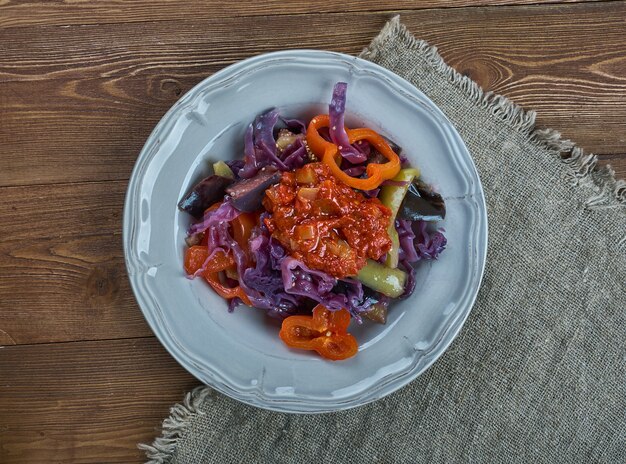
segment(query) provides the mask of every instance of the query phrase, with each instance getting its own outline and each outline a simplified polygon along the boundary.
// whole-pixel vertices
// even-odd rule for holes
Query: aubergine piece
[[[265,190],[272,185],[278,183],[281,178],[281,173],[274,168],[269,167],[265,167],[258,172],[254,177],[241,180],[229,186],[225,191],[231,198],[232,205],[239,210],[243,212],[254,212],[261,209]]]
[[[383,137],[387,142],[392,150],[398,155],[400,155],[402,151],[402,147],[401,147],[393,141],[390,139],[386,137]]]
[[[233,183],[233,179],[215,175],[207,177],[194,186],[178,204],[179,209],[188,213],[197,218],[201,218],[205,210],[210,206],[221,199],[225,195],[226,187]]]
[[[370,307],[367,311],[361,313],[362,316],[374,322],[381,324],[386,324],[388,309],[386,305],[381,303],[376,303]]]
[[[383,164],[387,162],[387,158],[372,146],[370,153],[368,157],[368,163],[374,163]],[[400,156],[402,151],[402,148],[394,142],[387,138],[383,137],[385,139],[392,150],[395,153]]]
[[[445,203],[441,195],[435,192],[426,184],[419,179],[415,179],[409,187],[398,212],[397,218],[402,219],[407,219],[413,221],[419,220],[428,221],[439,221],[444,219],[446,214]]]

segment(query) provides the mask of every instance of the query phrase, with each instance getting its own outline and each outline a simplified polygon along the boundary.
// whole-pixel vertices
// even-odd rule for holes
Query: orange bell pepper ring
[[[329,166],[333,174],[349,186],[362,190],[371,190],[379,187],[382,182],[396,176],[400,170],[400,158],[391,148],[384,138],[370,128],[346,129],[349,141],[352,144],[360,140],[366,140],[372,144],[376,150],[382,154],[388,161],[382,164],[376,163],[369,163],[366,168],[367,178],[356,178],[347,174],[340,169],[340,150],[338,146],[325,140],[319,133],[319,128],[328,127],[330,123],[329,115],[318,115],[313,118],[309,124],[306,137],[307,143],[312,152]]]
[[[285,344],[293,348],[315,351],[323,357],[332,360],[342,360],[354,356],[358,350],[358,345],[355,338],[346,332],[350,322],[350,313],[344,309],[337,311],[330,311],[320,304],[314,308],[312,316],[290,316],[283,321],[279,335]]]
[[[235,268],[235,263],[233,257],[220,251],[216,253],[206,266],[203,275],[212,288],[221,296],[226,299],[238,297],[248,306],[252,306],[248,296],[240,286],[232,287],[228,287],[221,283],[219,277],[219,273],[228,269]],[[192,275],[201,267],[209,256],[209,252],[207,246],[193,246],[186,249],[184,266],[187,274]]]
[[[200,269],[208,257],[208,250],[206,246],[195,245],[188,248],[185,253],[184,262],[184,268],[185,272],[189,275],[193,275],[199,269]]]
[[[208,264],[203,275],[211,287],[221,296],[226,299],[238,297],[248,306],[252,306],[251,301],[243,289],[239,285],[235,287],[228,287],[222,284],[219,278],[219,273],[235,266],[234,258],[229,254],[225,254],[222,252],[217,252],[212,260]]]

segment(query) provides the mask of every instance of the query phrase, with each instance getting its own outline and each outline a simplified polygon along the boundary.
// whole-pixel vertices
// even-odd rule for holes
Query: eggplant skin
[[[362,316],[370,320],[379,324],[386,324],[388,310],[386,306],[382,304],[374,304],[368,311],[361,313]]]
[[[199,219],[203,216],[205,210],[214,203],[222,199],[226,192],[226,188],[233,183],[233,180],[225,177],[214,175],[207,177],[194,186],[178,204],[179,209],[186,212]]]
[[[446,214],[446,209],[444,199],[437,193],[432,191],[429,186],[420,180],[415,180],[409,187],[404,198],[397,215],[398,219],[407,219],[413,221],[419,220],[428,221],[440,221],[444,219]]]
[[[255,212],[262,208],[262,201],[264,197],[265,190],[271,186],[279,182],[281,178],[281,173],[275,169],[264,167],[258,174],[251,178],[241,180],[231,185],[226,189],[226,193],[230,196],[232,204],[234,207],[243,212]]]

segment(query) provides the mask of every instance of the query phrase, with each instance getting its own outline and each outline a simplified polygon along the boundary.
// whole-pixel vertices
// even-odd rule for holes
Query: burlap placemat
[[[353,410],[325,415],[287,415],[248,407],[204,387],[187,394],[182,404],[174,406],[163,425],[163,435],[151,445],[142,445],[152,463],[282,463],[327,462],[331,463],[572,462],[626,462],[626,182],[616,182],[609,168],[596,168],[596,159],[559,137],[558,132],[534,129],[534,112],[525,112],[503,97],[483,93],[476,84],[446,65],[433,47],[414,38],[394,17],[361,55],[399,74],[429,96],[448,116],[467,144],[482,179],[488,206],[490,237],[487,269],[477,302],[459,337],[441,359],[411,384],[381,401]],[[572,155],[563,161],[562,152]]]

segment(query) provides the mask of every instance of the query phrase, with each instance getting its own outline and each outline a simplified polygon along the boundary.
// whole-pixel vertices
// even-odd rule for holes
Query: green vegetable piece
[[[399,253],[400,245],[399,236],[395,227],[395,219],[393,216],[391,219],[391,223],[387,231],[392,243],[391,249],[389,251],[386,258],[385,263],[386,266],[392,268],[397,268],[399,263]]]
[[[234,174],[230,167],[223,161],[217,161],[217,162],[213,164],[215,175],[231,179],[234,179]]]
[[[399,260],[399,250],[400,246],[399,239],[395,226],[395,219],[408,189],[414,179],[420,175],[419,170],[413,168],[401,169],[395,178],[393,178],[393,181],[405,182],[405,185],[400,186],[390,185],[383,186],[378,197],[381,202],[386,206],[391,209],[392,214],[388,231],[389,236],[392,242],[392,246],[387,255],[385,265],[391,268],[397,268]]]
[[[407,276],[405,272],[397,268],[393,269],[372,260],[368,260],[365,266],[359,272],[357,276],[358,280],[368,287],[385,295],[391,298],[396,298],[402,295],[404,292]]]

